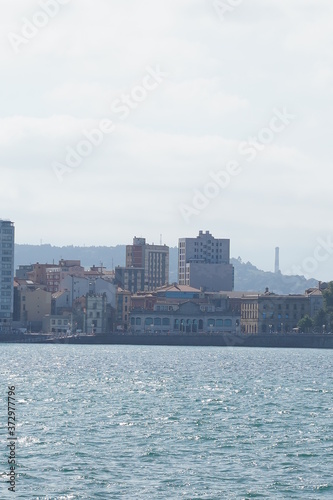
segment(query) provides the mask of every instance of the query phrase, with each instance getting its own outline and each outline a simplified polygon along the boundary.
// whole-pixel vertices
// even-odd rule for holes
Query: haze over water
[[[19,474],[16,485],[16,498],[107,499],[171,499],[326,498],[333,498],[333,401],[332,397],[333,359],[331,350],[268,349],[200,347],[28,345],[8,345],[2,344],[0,359],[1,397],[0,401],[1,437],[0,498],[15,498],[7,490],[5,476],[7,472],[6,439],[7,385],[16,385],[16,410],[18,443],[16,450]]]

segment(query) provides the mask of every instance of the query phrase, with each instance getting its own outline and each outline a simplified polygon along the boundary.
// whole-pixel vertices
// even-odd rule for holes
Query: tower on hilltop
[[[278,274],[280,273],[279,262],[279,247],[276,247],[275,250],[275,266],[274,271],[277,275]]]

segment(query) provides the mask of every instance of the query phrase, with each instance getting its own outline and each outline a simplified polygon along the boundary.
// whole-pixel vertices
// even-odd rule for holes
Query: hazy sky
[[[231,238],[231,255],[273,271],[275,246],[280,246],[280,269],[326,280],[333,279],[332,182],[333,6],[331,0],[158,0],[125,1],[107,0],[1,0],[0,88],[1,92],[0,141],[0,217],[15,221],[17,242],[85,245],[112,245],[131,242],[134,235],[147,237],[148,242],[159,243],[161,233],[164,243],[175,247],[179,237],[196,236],[199,230],[210,230],[214,236]]]

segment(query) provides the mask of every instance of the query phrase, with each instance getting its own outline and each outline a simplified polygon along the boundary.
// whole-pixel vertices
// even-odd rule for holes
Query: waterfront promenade
[[[333,349],[333,333],[320,334],[318,333],[301,333],[283,334],[279,333],[261,334],[213,334],[208,332],[201,334],[146,334],[114,333],[95,335],[81,335],[42,333],[14,333],[0,334],[0,343],[22,343],[71,344],[92,344],[147,345],[203,346],[246,347],[305,348],[316,348]]]

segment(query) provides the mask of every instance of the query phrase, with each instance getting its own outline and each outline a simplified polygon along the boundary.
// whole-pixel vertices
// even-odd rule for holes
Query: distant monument
[[[280,273],[279,262],[279,247],[276,247],[275,250],[275,268],[274,270],[275,274],[279,274]]]

